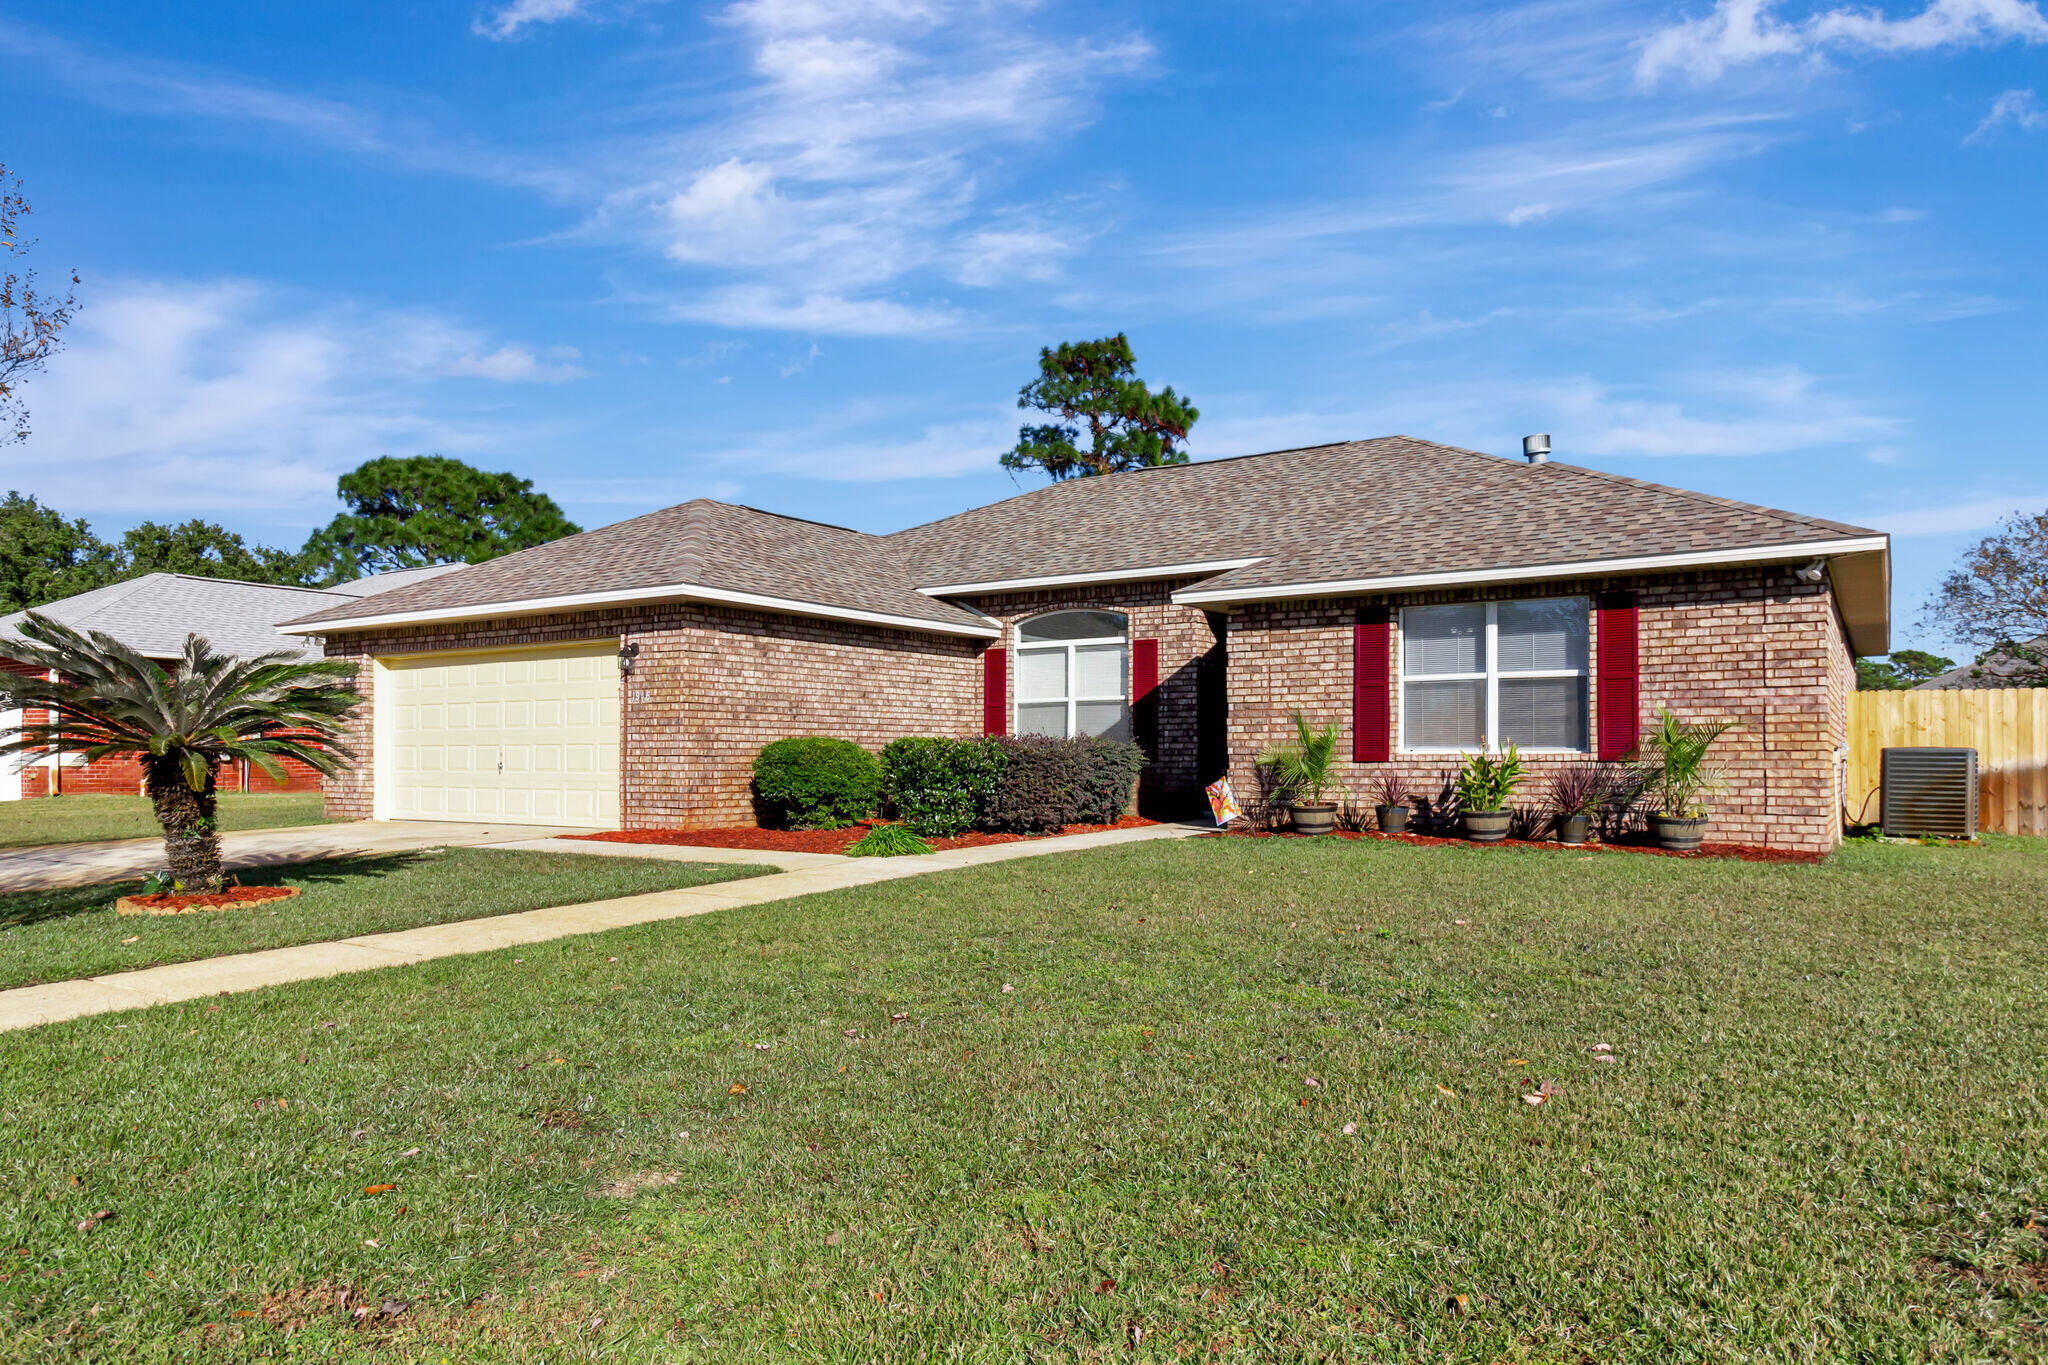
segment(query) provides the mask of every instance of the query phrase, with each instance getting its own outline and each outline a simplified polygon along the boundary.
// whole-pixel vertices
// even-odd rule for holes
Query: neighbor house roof
[[[322,652],[302,638],[280,634],[275,624],[291,616],[344,600],[327,591],[169,573],[152,573],[46,604],[33,610],[73,629],[101,631],[151,659],[181,656],[188,634],[197,633],[222,652],[244,656],[285,651],[297,658],[319,658]],[[5,652],[5,641],[21,638],[18,627],[29,613],[22,611],[0,618],[0,654]]]
[[[678,597],[718,588],[926,624],[973,625],[982,619],[946,605],[942,599],[1055,584],[1154,578],[1198,579],[1174,594],[1178,602],[1220,606],[1272,598],[1340,595],[1423,586],[1814,558],[1829,560],[1857,652],[1883,652],[1889,619],[1887,541],[1877,531],[1608,474],[1559,461],[1538,465],[1400,436],[1150,469],[1059,483],[888,536],[873,536],[702,500],[529,550],[377,599],[377,612],[332,607],[290,624],[293,630],[375,623],[367,618],[458,619],[537,600],[564,606],[669,590]]]
[[[328,592],[358,599],[366,598],[442,575],[466,567],[460,563],[450,563],[395,570],[334,584],[323,590]]]
[[[1913,690],[1985,690],[2030,686],[2017,676],[2030,666],[2007,654],[1995,651],[1984,656],[1981,662],[1961,665],[1916,685]],[[2048,649],[2048,636],[2041,636],[2025,643],[2028,648],[2036,650]]]
[[[371,601],[332,605],[286,624],[298,634],[429,619],[438,621],[664,600],[702,600],[992,638],[997,628],[975,613],[917,592],[902,552],[884,537],[700,498],[681,505],[561,539],[379,595]]]

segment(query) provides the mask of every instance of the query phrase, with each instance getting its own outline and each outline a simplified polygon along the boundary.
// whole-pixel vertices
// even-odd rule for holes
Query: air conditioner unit
[[[1973,748],[1905,747],[1882,750],[1881,785],[1881,827],[1887,837],[1933,836],[1975,839],[1978,826],[1978,752]]]

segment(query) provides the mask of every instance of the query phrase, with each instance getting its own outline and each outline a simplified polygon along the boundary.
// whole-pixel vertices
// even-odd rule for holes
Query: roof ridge
[[[1632,488],[1649,490],[1725,509],[1761,513],[1810,526],[1852,530],[1872,534],[1885,534],[1875,529],[1830,519],[1815,517],[1763,504],[1751,503],[1672,485],[1668,485],[1569,462],[1556,462],[1550,467]]]
[[[187,573],[176,571],[155,571],[123,582],[133,582],[152,577],[169,577],[198,582],[231,584],[239,586],[249,586],[299,592],[308,592],[334,596],[348,596],[336,593],[330,589],[291,584],[282,584],[220,576]]]

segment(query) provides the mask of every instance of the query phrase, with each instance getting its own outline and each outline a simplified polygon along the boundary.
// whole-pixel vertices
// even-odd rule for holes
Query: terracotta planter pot
[[[1512,812],[1503,810],[1487,812],[1466,812],[1461,815],[1461,823],[1465,837],[1472,842],[1486,843],[1501,842],[1507,837],[1512,819]]]
[[[1658,813],[1648,816],[1649,829],[1659,847],[1669,851],[1686,852],[1700,849],[1708,822],[1707,816],[1681,817]]]
[[[1559,842],[1566,845],[1582,845],[1586,843],[1590,829],[1591,815],[1581,814],[1560,814],[1555,817],[1554,826]]]
[[[1406,831],[1412,808],[1404,805],[1378,805],[1376,809],[1377,824],[1380,832],[1384,834],[1398,834]]]
[[[1335,829],[1338,808],[1335,802],[1301,802],[1290,805],[1291,822],[1296,832],[1305,835],[1327,835]]]

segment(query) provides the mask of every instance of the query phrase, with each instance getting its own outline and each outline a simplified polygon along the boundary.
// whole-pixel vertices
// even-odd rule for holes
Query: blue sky
[[[27,388],[36,434],[0,452],[0,478],[112,532],[145,517],[205,515],[267,542],[292,544],[333,513],[334,475],[373,455],[434,450],[530,476],[588,526],[703,494],[885,532],[1013,492],[996,459],[1020,421],[1013,399],[1044,343],[1127,330],[1146,376],[1196,399],[1198,457],[1400,432],[1509,453],[1526,431],[1553,432],[1558,458],[1893,531],[1900,643],[1940,643],[1914,626],[1920,600],[1961,549],[2010,511],[2047,506],[2043,228],[2048,212],[2048,17],[2030,0],[1887,0],[1870,8],[1784,3],[1095,4],[849,0],[507,0],[441,5],[74,2],[0,20],[12,115],[0,156],[28,185],[45,272],[76,266],[84,305],[69,350]]]

